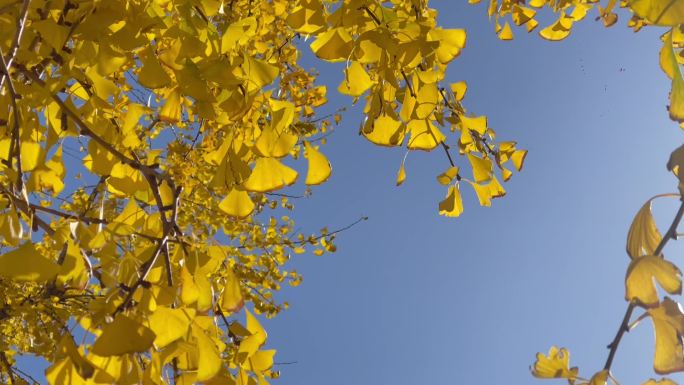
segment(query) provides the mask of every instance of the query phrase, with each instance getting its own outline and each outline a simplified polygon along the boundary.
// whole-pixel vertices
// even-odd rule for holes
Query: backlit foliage
[[[279,374],[273,368],[275,350],[266,349],[267,335],[258,318],[274,316],[288,305],[273,298],[283,284],[298,285],[302,278],[285,266],[290,257],[310,250],[317,255],[335,251],[335,230],[309,235],[296,232],[288,188],[323,184],[333,172],[321,146],[342,115],[322,113],[330,86],[363,106],[364,120],[359,133],[375,145],[438,152],[444,156],[444,168],[434,172],[447,197],[437,205],[441,215],[458,216],[463,212],[462,191],[472,189],[483,207],[505,194],[502,183],[523,166],[526,153],[510,141],[498,142],[486,118],[465,110],[466,83],[445,80],[446,68],[466,46],[466,31],[436,24],[437,12],[424,0],[369,1],[365,0],[121,0],[0,0],[0,263],[0,381],[19,385],[33,380],[16,365],[16,354],[34,354],[50,362],[45,377],[49,384],[265,384]],[[585,380],[569,364],[568,350],[552,347],[548,356],[539,353],[533,375],[596,385],[613,380],[610,370],[613,355],[636,307],[653,320],[656,335],[655,372],[662,373],[684,370],[684,315],[675,300],[659,297],[658,287],[672,295],[681,293],[681,272],[661,254],[666,241],[675,236],[684,205],[669,230],[660,235],[650,214],[650,201],[639,212],[629,233],[627,248],[631,260],[626,277],[628,309],[604,368]],[[637,31],[648,24],[667,26],[660,58],[663,70],[672,80],[670,117],[684,121],[684,79],[681,74],[684,0],[590,0],[489,0],[489,15],[501,40],[511,40],[517,25],[531,32],[540,25],[537,12],[542,8],[557,15],[551,24],[539,27],[542,38],[558,41],[568,36],[574,23],[586,17],[593,8],[606,27],[617,23],[619,7],[632,13],[628,25]],[[339,85],[320,84],[316,72],[303,67],[306,50],[322,62],[341,62],[344,78]],[[684,149],[674,152],[668,166],[683,182]],[[405,182],[410,171],[404,155],[397,174],[397,186]]]
[[[447,170],[435,170],[448,198],[438,205],[440,215],[455,216],[462,214],[461,191],[471,187],[483,206],[506,193],[501,183],[522,167],[526,152],[511,141],[497,142],[486,118],[465,112],[465,82],[446,83],[445,70],[466,46],[466,31],[436,26],[437,12],[424,1],[218,0],[0,0],[0,294],[0,383],[26,384],[31,378],[16,365],[16,354],[33,354],[50,362],[45,374],[48,384],[265,384],[279,373],[273,369],[274,350],[264,348],[268,338],[258,315],[272,317],[288,305],[273,298],[283,284],[298,285],[302,277],[284,266],[291,256],[311,250],[316,255],[335,251],[335,230],[306,235],[296,231],[287,186],[315,186],[329,179],[332,169],[321,147],[340,115],[321,114],[330,87],[364,105],[365,120],[359,132],[373,144],[439,152]],[[301,65],[306,50],[323,62],[343,62],[344,80],[338,85],[319,84],[317,73]],[[403,182],[410,168],[402,161],[397,184]]]

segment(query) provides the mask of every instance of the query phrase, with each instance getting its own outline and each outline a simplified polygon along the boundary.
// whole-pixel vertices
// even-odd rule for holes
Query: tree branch
[[[608,346],[609,354],[604,367],[605,370],[610,370],[613,360],[622,337],[624,333],[629,331],[630,320],[633,312],[637,305],[635,302],[630,302],[625,312],[623,319],[613,340]],[[659,256],[669,240],[677,238],[677,228],[684,215],[684,197],[682,197],[682,202],[669,228],[654,251],[654,255]]]
[[[0,63],[2,66],[3,76],[6,76],[7,82],[7,87],[9,91],[11,100],[13,116],[13,128],[11,136],[10,148],[8,155],[8,167],[11,167],[11,158],[15,156],[17,163],[17,175],[15,183],[15,190],[20,194],[23,190],[23,181],[21,155],[20,124],[21,118],[17,103],[18,96],[14,87],[13,82],[10,76],[8,63],[4,60],[4,54],[0,48]]]

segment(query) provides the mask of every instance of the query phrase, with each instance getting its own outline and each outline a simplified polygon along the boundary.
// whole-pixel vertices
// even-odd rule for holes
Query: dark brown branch
[[[413,88],[411,83],[408,78],[405,72],[402,69],[401,73],[404,80],[405,80],[406,86],[407,87],[409,91],[411,96],[414,98],[416,98],[416,94]]]
[[[30,0],[23,0],[22,7],[20,11],[20,15],[17,20],[16,27],[16,31],[12,45],[8,53],[8,59],[3,58],[6,62],[6,67],[7,73],[2,75],[0,79],[0,90],[4,85],[5,79],[9,79],[9,69],[11,68],[17,53],[25,27],[30,3]],[[0,56],[2,56],[1,52]]]
[[[4,193],[11,201],[14,207],[18,209],[28,217],[33,219],[34,223],[42,229],[45,233],[49,235],[54,235],[55,231],[49,224],[35,214],[30,207],[28,203],[21,199],[20,199],[10,192],[6,190],[3,186],[0,186],[0,192]]]
[[[359,10],[364,10],[372,19],[376,25],[376,26],[380,26],[382,23],[372,10],[367,6],[363,5],[365,6],[360,7]]]
[[[42,206],[31,203],[29,205],[32,210],[45,212],[51,214],[56,215],[68,219],[75,219],[83,222],[89,224],[93,223],[98,224],[107,224],[108,222],[107,220],[98,218],[90,217],[89,216],[73,214]]]
[[[114,317],[119,313],[127,308],[130,304],[136,291],[145,281],[147,277],[155,265],[158,258],[166,244],[167,243],[168,233],[165,233],[162,238],[158,242],[158,244],[151,258],[149,259],[143,264],[144,270],[140,276],[133,285],[134,286],[130,287],[124,300],[121,304],[119,304],[112,315]]]
[[[610,370],[618,347],[624,333],[629,331],[630,320],[633,312],[637,305],[635,302],[630,302],[626,310],[621,323],[613,340],[607,347],[609,350],[609,354],[604,367],[605,370]],[[682,197],[682,202],[669,228],[654,251],[654,255],[659,256],[669,240],[677,238],[677,228],[684,215],[684,197]]]

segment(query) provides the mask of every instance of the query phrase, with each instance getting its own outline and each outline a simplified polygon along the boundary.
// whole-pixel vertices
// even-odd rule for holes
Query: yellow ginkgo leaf
[[[75,343],[72,334],[66,333],[61,339],[57,347],[58,354],[66,356],[70,358],[76,370],[81,378],[88,379],[92,377],[95,371],[95,367],[82,355]]]
[[[474,178],[476,182],[485,182],[491,180],[493,174],[492,167],[492,163],[490,159],[481,158],[468,152],[467,157],[472,167],[473,173]]]
[[[449,185],[458,174],[459,169],[457,166],[453,166],[451,167],[441,174],[437,176],[437,180],[440,184],[445,185]]]
[[[297,176],[297,172],[291,168],[284,165],[278,160],[274,158],[258,158],[251,174],[244,184],[246,190],[256,192],[267,192],[277,190],[295,183]]]
[[[447,196],[444,200],[439,203],[439,214],[442,215],[452,217],[458,217],[463,212],[463,208],[461,196],[460,191],[458,185],[453,185],[449,187]]]
[[[528,151],[526,150],[515,150],[511,156],[511,159],[513,163],[516,168],[516,170],[521,171],[523,167],[525,159],[527,155]]]
[[[142,55],[140,55],[142,66],[138,75],[138,82],[145,87],[153,89],[167,86],[172,81],[159,62],[151,45],[148,48],[144,50]]]
[[[398,186],[402,185],[406,178],[405,163],[402,161],[400,168],[397,173],[396,184],[396,186]]]
[[[405,131],[404,127],[401,122],[390,116],[383,114],[373,121],[371,121],[365,125],[361,133],[372,143],[383,146],[398,146],[404,141]]]
[[[349,56],[352,50],[353,46],[352,38],[345,28],[341,27],[334,28],[318,35],[316,39],[311,45],[311,49],[318,57],[324,60],[335,62],[346,60]]]
[[[163,306],[159,306],[149,318],[149,326],[156,336],[154,340],[154,345],[160,349],[165,347],[176,340],[185,336],[191,323],[195,316],[195,310],[190,308],[177,308],[175,309]]]
[[[46,19],[32,22],[31,27],[40,33],[41,38],[50,45],[58,52],[62,51],[62,49],[70,35],[70,29],[67,27],[59,24],[51,19]]]
[[[484,185],[488,188],[490,196],[493,198],[498,198],[502,197],[506,195],[506,191],[500,183],[495,175],[493,175],[491,181],[486,185]]]
[[[455,83],[452,83],[450,87],[453,94],[457,101],[461,101],[464,97],[466,93],[467,89],[467,83],[463,81]]]
[[[325,156],[306,141],[304,141],[305,151],[305,156],[308,160],[308,169],[305,183],[308,185],[317,185],[323,183],[330,177],[332,169],[328,160]]]
[[[487,120],[486,116],[470,117],[464,116],[460,116],[461,124],[465,130],[471,130],[476,132],[481,135],[485,134],[487,130]]]
[[[192,275],[186,266],[181,266],[181,299],[182,303],[186,305],[190,305],[196,302],[200,295],[200,291],[196,284],[194,279]]]
[[[439,46],[435,52],[438,61],[443,64],[447,64],[460,54],[461,50],[465,47],[466,41],[466,31],[461,29],[446,29],[436,28],[429,31],[430,38],[434,41],[439,41]]]
[[[193,334],[197,341],[198,364],[196,381],[201,382],[211,379],[220,371],[222,364],[221,356],[215,343],[206,333],[203,329],[193,324]]]
[[[259,350],[260,347],[266,342],[267,334],[259,322],[249,310],[245,310],[246,316],[246,329],[250,334],[243,339],[239,348],[239,352],[243,361],[250,357]]]
[[[668,108],[671,119],[681,122],[684,121],[684,80],[677,60],[678,54],[674,49],[672,31],[668,31],[663,37],[663,46],[660,53],[660,65],[663,70],[672,80],[670,95],[670,103]]]
[[[359,63],[366,64],[379,62],[386,54],[392,52],[392,48],[391,43],[393,40],[388,31],[384,29],[372,29],[374,30],[367,31],[360,35],[358,39],[356,39],[356,46],[354,50],[354,53]]]
[[[499,39],[506,41],[509,40],[513,40],[513,33],[511,28],[508,22],[506,22],[501,30],[498,35]]]
[[[249,195],[246,191],[234,188],[229,193],[219,204],[219,208],[228,215],[240,218],[245,218],[251,214],[254,210],[255,206]]]
[[[516,25],[520,26],[534,20],[533,19],[536,14],[536,11],[533,9],[519,5],[520,4],[514,4],[513,6],[512,19]]]
[[[86,385],[88,382],[79,375],[78,370],[72,359],[69,356],[55,362],[45,370],[45,379],[49,385],[60,385],[64,384],[77,385]]]
[[[135,232],[137,228],[141,227],[144,223],[147,213],[141,208],[138,205],[134,199],[130,199],[125,207],[118,216],[113,219],[107,226],[107,230],[118,235],[129,235]]]
[[[312,34],[317,32],[323,28],[325,24],[325,17],[323,11],[325,9],[322,3],[317,0],[303,1],[298,2],[298,4],[287,17],[286,20],[287,24],[295,31],[305,34]]]
[[[252,17],[246,17],[228,25],[223,33],[221,41],[221,53],[227,53],[232,51],[237,47],[235,45],[242,46],[248,42],[256,33],[258,24],[256,17],[250,16]]]
[[[254,92],[272,83],[277,77],[279,73],[279,68],[263,60],[257,59],[249,55],[244,55],[244,59],[242,64],[242,68],[245,74],[245,79],[247,82],[247,88],[248,92]]]
[[[653,24],[658,25],[675,26],[684,23],[684,2],[677,0],[628,0],[627,4],[635,14]]]
[[[60,270],[59,265],[52,260],[40,254],[31,242],[26,242],[18,248],[0,256],[0,276],[17,281],[45,282],[56,277]]]
[[[129,353],[135,353],[147,351],[152,345],[155,339],[155,335],[152,330],[136,321],[122,314],[118,314],[113,322],[105,325],[102,329],[102,333],[95,341],[90,350],[94,354],[105,357],[121,355]]]
[[[345,77],[338,87],[338,91],[343,94],[349,95],[354,97],[358,97],[362,95],[371,87],[372,83],[370,76],[359,62],[353,61],[344,71],[345,73]]]
[[[655,335],[654,369],[657,374],[667,374],[684,370],[684,347],[681,336],[684,335],[684,316],[681,307],[678,303],[667,297],[656,307],[648,310],[654,325]]]
[[[535,363],[531,369],[533,376],[540,378],[565,378],[572,381],[577,378],[578,368],[574,367],[570,368],[569,365],[570,353],[564,348],[558,348],[552,345],[547,356],[542,353],[537,353]]]
[[[220,306],[221,311],[228,315],[238,312],[244,305],[244,299],[239,280],[231,268],[226,268],[226,274],[225,281],[221,295]]]
[[[416,101],[415,116],[419,119],[426,119],[430,117],[440,101],[440,94],[436,83],[424,83],[419,86],[416,93]]]
[[[560,18],[553,24],[544,29],[539,32],[540,36],[548,40],[555,41],[561,40],[566,38],[570,33],[572,27],[573,21],[572,17],[565,16],[563,13]]]
[[[426,119],[427,120],[412,120],[407,124],[407,128],[411,135],[407,147],[411,150],[423,150],[428,151],[433,149],[443,142],[446,138],[442,132],[431,121]]]
[[[271,108],[271,126],[275,132],[282,132],[288,129],[291,124],[293,123],[295,114],[295,107],[294,103],[284,100],[278,100],[270,98],[269,101],[269,105]]]
[[[665,291],[671,294],[680,294],[682,286],[680,270],[672,263],[656,256],[643,256],[643,257],[632,260],[628,268],[625,281],[626,289],[626,294],[625,299],[629,301],[635,300],[645,307],[651,307],[655,306],[659,303],[659,299],[654,280],[655,279]]]
[[[180,92],[178,88],[175,88],[166,95],[166,100],[159,113],[159,120],[170,123],[175,123],[179,121],[181,116],[181,97]]]
[[[275,350],[259,350],[246,361],[245,369],[255,372],[263,372],[271,369],[273,365],[273,359],[276,352]]]
[[[604,369],[594,374],[586,385],[606,385],[610,374],[608,370]]]
[[[633,220],[628,233],[626,248],[628,254],[632,259],[647,255],[653,255],[657,246],[661,242],[662,238],[653,218],[651,210],[651,204],[652,200],[648,200],[637,213]]]
[[[570,16],[574,21],[579,21],[585,18],[588,12],[592,7],[592,4],[578,3],[574,3],[575,6]]]
[[[486,186],[476,183],[470,182],[475,191],[481,206],[490,207],[491,205],[491,199],[492,197],[490,189]]]

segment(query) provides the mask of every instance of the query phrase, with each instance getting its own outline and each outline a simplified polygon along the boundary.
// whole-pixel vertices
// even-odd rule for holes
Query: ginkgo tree
[[[279,375],[273,368],[274,351],[265,347],[267,335],[258,318],[274,316],[288,304],[276,302],[273,294],[285,284],[297,285],[302,278],[285,265],[291,256],[311,251],[318,254],[335,251],[336,231],[323,230],[318,234],[299,234],[288,212],[294,210],[286,189],[290,186],[314,186],[327,181],[333,170],[321,148],[341,114],[323,115],[329,85],[363,105],[364,120],[359,133],[375,145],[437,152],[445,167],[434,172],[446,195],[437,205],[441,215],[458,216],[463,212],[462,189],[472,189],[483,207],[505,194],[502,184],[522,167],[527,152],[511,141],[499,142],[486,117],[465,111],[466,83],[446,80],[446,69],[466,45],[466,30],[436,25],[437,12],[424,0],[176,0],[0,0],[0,287],[0,382],[21,385],[35,381],[16,361],[17,354],[32,354],[50,362],[44,377],[49,384],[262,384]],[[684,209],[679,211],[670,229],[661,236],[651,218],[649,202],[638,214],[629,236],[628,251],[632,259],[626,279],[628,308],[612,347],[606,367],[591,378],[592,385],[607,382],[614,353],[635,309],[643,307],[656,326],[656,371],[662,374],[684,369],[684,316],[673,299],[660,299],[653,278],[671,295],[682,290],[678,267],[662,258],[663,246],[673,236]],[[489,0],[489,15],[501,40],[512,40],[515,24],[533,32],[538,26],[537,8],[549,8],[558,19],[540,30],[541,37],[555,41],[567,37],[573,25],[595,9],[607,27],[617,22],[616,6],[634,13],[628,24],[636,30],[650,24],[670,26],[661,56],[664,71],[672,80],[670,116],[680,122],[684,116],[684,81],[680,71],[684,1],[548,0]],[[553,347],[548,356],[539,355],[533,374],[579,381],[579,370],[569,367],[567,350]],[[345,79],[338,85],[321,84],[315,71],[302,68],[302,50],[310,50],[322,62],[342,62]],[[684,150],[677,150],[668,166],[677,174],[684,163]],[[397,185],[407,178],[403,161],[397,173]]]
[[[467,113],[463,103],[467,88],[464,82],[448,83],[444,71],[466,45],[466,31],[437,26],[437,12],[421,0],[368,1],[140,0],[114,1],[68,0],[0,0],[0,309],[0,383],[25,384],[36,380],[16,363],[17,354],[32,354],[50,363],[44,377],[49,384],[262,384],[279,375],[273,368],[274,350],[264,348],[268,337],[258,318],[274,316],[288,304],[275,302],[273,294],[285,284],[298,285],[301,277],[285,266],[290,257],[308,251],[318,254],[335,251],[335,231],[323,230],[318,234],[299,234],[287,212],[293,210],[286,187],[320,185],[330,177],[332,168],[321,149],[327,134],[342,116],[321,114],[329,86],[363,104],[366,119],[359,132],[373,144],[440,153],[445,167],[435,172],[447,196],[438,206],[440,214],[456,217],[462,213],[461,189],[471,187],[483,206],[506,193],[501,183],[522,167],[526,152],[511,141],[498,142],[485,117]],[[316,72],[301,67],[302,50],[311,50],[321,62],[344,62],[344,80],[338,85],[319,84]],[[399,168],[397,185],[407,177],[403,162]]]

